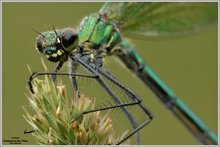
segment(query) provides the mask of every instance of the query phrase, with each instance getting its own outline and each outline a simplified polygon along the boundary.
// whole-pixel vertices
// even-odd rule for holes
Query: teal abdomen
[[[106,24],[104,21],[100,20],[98,15],[96,14],[92,14],[84,19],[84,20],[81,24],[81,26],[78,33],[79,37],[79,42],[81,43],[89,41],[90,42],[97,46],[103,44],[101,43],[106,43],[107,45],[107,47],[112,46],[114,45],[119,37],[118,31],[117,33],[115,30],[113,24]]]

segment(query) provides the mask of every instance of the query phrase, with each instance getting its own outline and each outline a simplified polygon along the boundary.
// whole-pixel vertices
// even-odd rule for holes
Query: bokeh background
[[[28,102],[25,93],[28,94],[27,86],[26,82],[30,75],[26,65],[30,65],[33,71],[44,71],[40,59],[41,55],[36,52],[35,47],[35,39],[37,35],[32,28],[40,32],[51,30],[53,25],[58,29],[69,27],[77,28],[83,17],[91,13],[97,12],[104,3],[91,3],[85,2],[81,3],[45,2],[38,3],[34,2],[2,2],[2,74],[2,134],[2,140],[14,137],[19,137],[29,141],[22,144],[37,144],[32,136],[23,134],[25,129],[31,130],[32,129],[23,117],[24,112],[22,106],[28,107]],[[206,31],[195,35],[169,40],[159,40],[155,41],[135,40],[129,39],[134,47],[146,62],[158,75],[175,93],[180,98],[195,112],[214,133],[218,134],[218,29],[216,25]],[[152,92],[129,71],[118,63],[117,60],[111,60],[108,70],[114,74],[120,81],[143,98],[143,103],[152,111],[155,116],[153,122],[141,130],[141,144],[154,144],[161,145],[178,144],[182,145],[187,144],[200,144],[186,129],[160,102]],[[56,65],[44,59],[49,69],[53,69]],[[8,144],[6,141],[1,143]]]

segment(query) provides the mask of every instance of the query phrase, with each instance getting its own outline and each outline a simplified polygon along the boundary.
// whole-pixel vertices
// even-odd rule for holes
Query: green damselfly
[[[138,131],[151,121],[152,115],[148,109],[142,105],[140,100],[136,94],[131,91],[119,82],[108,71],[104,69],[102,60],[104,56],[115,55],[148,86],[150,87],[157,96],[183,123],[203,144],[218,144],[218,140],[214,133],[210,131],[198,117],[179,99],[175,95],[157,76],[125,40],[123,36],[143,39],[184,35],[199,32],[216,23],[218,15],[217,10],[217,3],[105,3],[97,14],[92,14],[86,17],[81,24],[80,28],[77,32],[69,28],[61,30],[54,30],[50,32],[40,33],[37,39],[37,49],[42,53],[51,61],[59,63],[55,70],[55,72],[58,72],[62,65],[69,57],[73,60],[71,69],[72,77],[72,82],[76,93],[79,89],[75,76],[84,76],[96,79],[101,86],[103,87],[113,100],[115,105],[106,106],[104,109],[111,109],[116,107],[120,107],[131,123],[133,130],[125,137],[117,143],[119,144],[124,141],[132,135],[137,133],[137,144],[139,139]],[[134,117],[130,115],[130,111],[125,108],[129,105],[136,106],[147,116],[145,120],[139,124]],[[112,92],[112,88],[107,85],[108,82],[117,86],[129,101],[124,101],[120,100],[120,95]],[[84,67],[91,73],[90,75],[76,74],[78,66]],[[30,82],[37,75],[47,73],[36,73],[30,78]],[[70,73],[55,73],[57,74],[68,75]],[[54,71],[46,74],[55,74]],[[102,110],[103,108],[95,110]]]

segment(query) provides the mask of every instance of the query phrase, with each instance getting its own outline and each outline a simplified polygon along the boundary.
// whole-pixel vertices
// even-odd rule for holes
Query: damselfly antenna
[[[44,38],[46,38],[43,34],[33,29],[32,28],[33,31],[40,35]]]
[[[60,40],[54,26],[52,24],[52,26],[57,38],[57,42],[60,43]]]

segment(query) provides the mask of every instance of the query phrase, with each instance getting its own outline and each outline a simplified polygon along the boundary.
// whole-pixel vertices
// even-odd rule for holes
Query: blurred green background
[[[82,3],[44,2],[39,3],[33,2],[2,2],[2,56],[2,71],[3,75],[2,92],[2,140],[14,137],[19,137],[29,141],[22,144],[35,144],[35,141],[31,135],[23,135],[24,129],[32,130],[28,123],[24,120],[23,116],[24,112],[20,106],[28,107],[28,102],[25,93],[28,94],[27,86],[26,82],[30,75],[26,65],[30,65],[33,71],[44,71],[40,59],[41,55],[35,50],[35,39],[37,35],[32,28],[40,32],[51,30],[53,25],[58,29],[69,27],[76,28],[80,23],[83,17],[91,13],[98,12],[103,3],[90,3],[86,2]],[[136,50],[158,75],[191,109],[194,112],[202,119],[207,126],[217,134],[218,132],[218,30],[217,25],[204,32],[192,36],[171,40],[148,41],[140,40],[133,40],[129,39]],[[139,95],[143,99],[143,103],[152,111],[155,117],[153,121],[141,131],[141,144],[156,144],[160,145],[177,144],[200,144],[186,129],[158,100],[155,95],[127,70],[122,66],[117,64],[117,61],[112,60],[108,69],[124,84]],[[55,64],[51,62],[44,60],[50,69],[54,68]],[[2,144],[8,144],[6,141]]]

